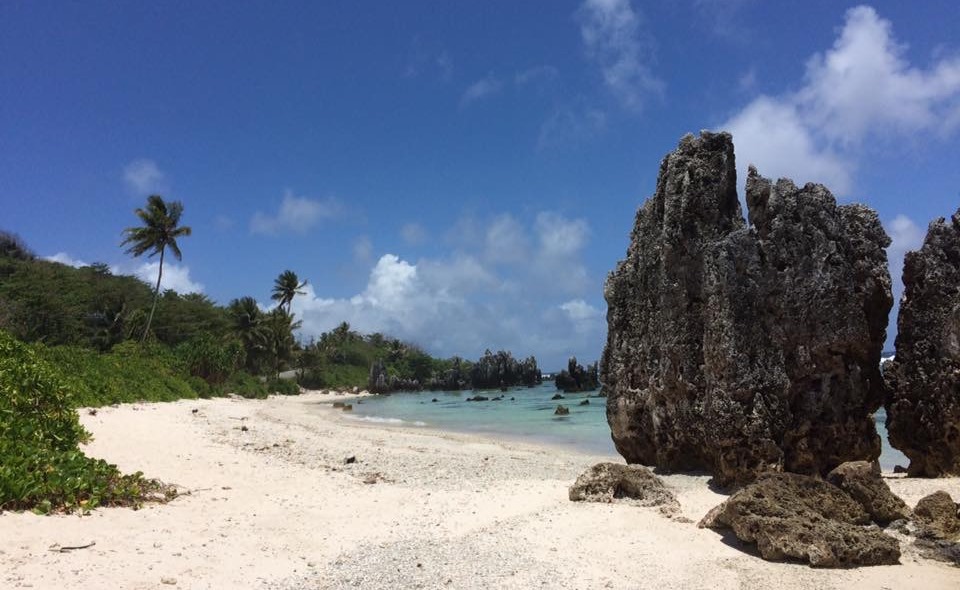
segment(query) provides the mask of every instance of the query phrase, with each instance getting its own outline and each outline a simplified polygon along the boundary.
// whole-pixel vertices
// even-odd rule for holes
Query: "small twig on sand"
[[[91,542],[85,545],[56,547],[56,545],[50,547],[49,551],[54,551],[58,552],[65,553],[75,550],[85,549],[93,546],[97,543]]]

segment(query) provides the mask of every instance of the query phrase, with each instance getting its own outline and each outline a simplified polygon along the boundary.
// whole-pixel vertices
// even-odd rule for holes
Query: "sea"
[[[558,391],[551,380],[533,388],[511,388],[504,392],[496,390],[430,391],[372,396],[353,402],[353,412],[345,415],[346,419],[376,423],[444,430],[485,435],[501,439],[552,445],[592,454],[618,456],[611,439],[605,412],[606,399],[598,396],[598,391],[579,393],[561,393],[563,400],[552,400]],[[892,471],[895,465],[907,466],[910,460],[889,445],[884,424],[886,417],[882,408],[873,416],[882,441],[881,466],[884,471]],[[558,403],[569,409],[569,415],[559,416],[554,414]],[[465,401],[477,395],[488,397],[488,401]]]

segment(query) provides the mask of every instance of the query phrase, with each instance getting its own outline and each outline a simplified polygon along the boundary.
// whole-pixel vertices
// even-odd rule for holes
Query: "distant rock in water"
[[[750,226],[743,219],[738,198],[733,142],[730,134],[704,132],[698,137],[688,136],[662,161],[655,194],[638,210],[627,256],[609,276],[604,292],[608,305],[608,338],[599,372],[607,397],[607,416],[616,448],[628,461],[670,469],[706,468],[723,484],[748,482],[767,470],[823,475],[847,460],[872,460],[880,455],[880,443],[871,415],[882,403],[883,389],[879,366],[887,319],[892,301],[885,248],[891,243],[874,211],[859,205],[838,206],[832,194],[822,185],[808,184],[801,188],[784,179],[771,183],[751,167],[746,186]]]
[[[960,208],[949,221],[941,218],[930,224],[924,243],[920,250],[906,254],[903,272],[904,293],[900,305],[895,357],[884,371],[889,390],[886,403],[887,427],[891,444],[910,458],[909,474],[916,476],[960,475]]]
[[[569,409],[561,404],[557,406],[555,410],[554,415],[564,416],[565,415],[569,415],[570,412]]]
[[[555,378],[555,384],[557,388],[569,393],[570,392],[592,391],[598,388],[600,384],[598,374],[598,364],[588,365],[586,369],[578,363],[576,357],[571,357],[568,361],[568,368],[557,374]]]

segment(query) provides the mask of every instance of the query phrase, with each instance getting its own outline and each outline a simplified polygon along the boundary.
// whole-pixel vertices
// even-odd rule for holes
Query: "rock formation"
[[[578,363],[576,357],[571,357],[568,361],[568,368],[559,372],[555,378],[556,388],[568,393],[572,392],[591,391],[599,387],[598,367],[597,363],[588,365],[586,369]]]
[[[911,460],[908,473],[915,476],[960,475],[960,209],[948,221],[942,218],[930,224],[923,246],[919,251],[906,253],[903,273],[904,293],[900,303],[895,359],[885,374],[889,390],[886,406],[888,429],[891,445],[899,449]]]
[[[795,186],[790,180],[768,181],[751,168],[746,184],[750,226],[745,225],[737,195],[733,144],[730,134],[703,132],[698,138],[689,135],[662,161],[655,194],[638,210],[626,257],[609,277],[604,291],[608,306],[608,338],[601,363],[601,380],[608,395],[607,415],[617,449],[628,461],[672,469],[707,468],[721,484],[752,481],[759,472],[781,470],[822,475],[847,460],[871,460],[879,456],[880,442],[870,416],[882,403],[883,387],[878,365],[892,300],[885,248],[890,242],[874,212],[860,205],[839,206],[823,185]]]
[[[608,462],[596,464],[578,477],[576,481],[569,489],[569,497],[571,501],[603,502],[609,503],[622,502],[644,507],[659,506],[663,514],[672,515],[679,512],[680,506],[674,494],[665,486],[661,480],[648,469],[642,466],[617,464]]]
[[[860,504],[874,522],[881,525],[886,525],[894,521],[911,517],[911,512],[903,500],[893,494],[887,485],[882,479],[878,462],[871,463],[863,461],[843,463],[827,475],[827,481],[844,491],[853,499]]]
[[[918,529],[918,536],[924,538],[951,541],[960,540],[960,505],[954,503],[952,498],[946,491],[938,491],[921,499],[914,510],[914,519]]]
[[[778,561],[790,558],[803,560],[815,567],[846,567],[864,565],[897,564],[900,556],[899,542],[875,527],[868,527],[870,519],[861,506],[842,490],[818,478],[788,473],[768,473],[738,491],[722,504],[710,511],[700,523],[701,527],[730,528],[741,541],[755,543],[763,559]]]

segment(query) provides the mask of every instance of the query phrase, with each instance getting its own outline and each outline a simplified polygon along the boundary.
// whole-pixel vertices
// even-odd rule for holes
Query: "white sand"
[[[769,563],[725,543],[718,533],[663,517],[654,509],[568,502],[566,489],[583,469],[602,459],[555,449],[422,429],[373,425],[345,418],[345,414],[325,406],[333,396],[313,394],[257,401],[223,399],[120,406],[81,416],[95,438],[87,453],[192,490],[167,505],[152,505],[140,510],[100,508],[87,517],[0,514],[0,587],[9,588],[296,588],[887,588],[960,589],[960,569],[920,558],[911,546],[903,545],[902,565],[842,570],[816,570],[803,565]],[[678,496],[685,516],[694,522],[725,497],[708,489],[706,477],[674,475],[663,478]],[[891,487],[911,504],[936,488],[960,498],[960,480],[889,480]],[[96,546],[65,553],[50,550],[51,546],[73,546],[96,542]],[[356,456],[357,463],[344,464],[347,456]]]

